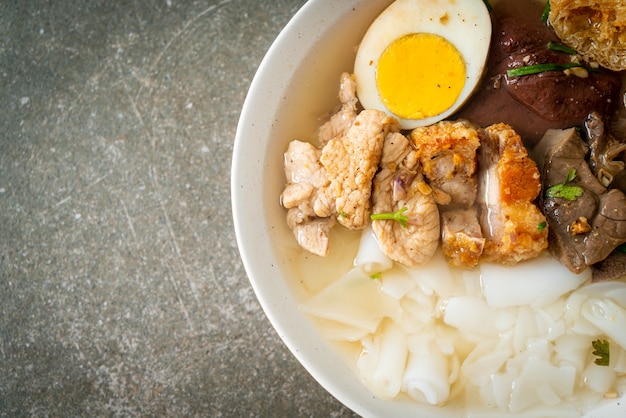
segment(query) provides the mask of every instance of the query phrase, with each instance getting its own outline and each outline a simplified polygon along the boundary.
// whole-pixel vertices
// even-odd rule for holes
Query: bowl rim
[[[243,265],[253,290],[265,314],[282,341],[307,372],[332,396],[351,410],[362,416],[381,416],[385,411],[376,406],[376,397],[368,392],[366,396],[356,396],[353,384],[362,385],[354,373],[337,354],[329,344],[317,345],[318,331],[311,320],[302,315],[284,315],[292,310],[300,311],[284,282],[270,290],[263,280],[264,275],[279,273],[279,260],[272,259],[268,249],[255,247],[247,236],[251,227],[256,227],[258,236],[270,236],[271,228],[257,224],[241,215],[251,203],[263,206],[262,200],[256,199],[253,203],[244,193],[252,186],[237,168],[240,164],[254,160],[254,156],[246,154],[245,143],[251,140],[247,134],[265,124],[269,130],[272,121],[259,119],[254,110],[260,106],[278,106],[280,100],[275,98],[262,98],[261,92],[284,89],[288,81],[274,77],[266,71],[270,64],[289,52],[288,40],[300,37],[314,36],[319,28],[309,20],[310,16],[323,16],[333,19],[333,14],[324,11],[331,6],[345,13],[360,4],[365,4],[369,0],[358,0],[348,3],[324,0],[316,1],[309,0],[297,11],[279,33],[265,54],[253,78],[244,102],[236,130],[231,169],[231,199],[234,230]],[[314,361],[321,356],[330,359],[324,364]],[[256,166],[264,169],[261,159],[257,155]],[[388,5],[392,0],[377,0],[378,4]],[[294,50],[295,54],[306,55],[304,51]],[[280,304],[274,303],[279,293]],[[270,264],[261,262],[264,257]],[[320,24],[325,22],[320,18]]]

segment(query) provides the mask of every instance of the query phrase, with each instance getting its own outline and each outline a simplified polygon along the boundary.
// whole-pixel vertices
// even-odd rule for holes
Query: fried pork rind
[[[563,42],[573,48],[588,61],[597,63],[606,68],[617,71],[626,69],[626,2],[622,0],[550,0],[550,10],[549,21],[556,33]]]

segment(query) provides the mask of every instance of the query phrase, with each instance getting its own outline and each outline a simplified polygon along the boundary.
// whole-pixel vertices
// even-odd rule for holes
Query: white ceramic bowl
[[[319,117],[329,112],[337,103],[338,78],[342,71],[352,71],[356,47],[371,22],[392,0],[310,0],[293,18],[280,34],[264,58],[252,83],[241,114],[234,146],[231,189],[235,231],[242,259],[251,284],[267,316],[288,348],[315,379],[331,394],[359,415],[370,417],[457,417],[464,414],[448,408],[430,408],[419,406],[414,401],[400,400],[389,401],[376,398],[362,383],[353,366],[347,363],[338,352],[321,337],[311,321],[298,308],[305,294],[299,285],[293,261],[298,250],[292,234],[286,226],[284,209],[280,206],[279,197],[284,186],[283,155],[289,141],[297,138],[303,140],[310,139],[319,125]],[[626,399],[619,400],[589,414],[588,417],[626,417]]]

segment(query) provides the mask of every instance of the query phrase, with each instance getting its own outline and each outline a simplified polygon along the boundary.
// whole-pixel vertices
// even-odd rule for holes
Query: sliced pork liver
[[[541,195],[541,205],[550,227],[550,248],[553,254],[572,271],[578,273],[606,258],[615,248],[626,241],[626,197],[622,191],[615,189],[608,191],[597,179],[585,159],[588,152],[588,147],[574,128],[565,130],[549,130],[534,150],[533,156],[540,167],[544,189]],[[551,197],[546,195],[546,191],[549,187],[565,182],[571,169],[575,169],[576,177],[566,185],[582,188],[582,194],[572,200],[561,197]]]

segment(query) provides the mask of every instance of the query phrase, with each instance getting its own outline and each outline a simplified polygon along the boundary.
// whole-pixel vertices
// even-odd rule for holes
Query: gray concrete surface
[[[274,38],[304,0],[245,1],[121,0],[5,0],[0,2],[0,416],[305,416],[338,417],[353,415],[319,386],[286,349],[263,314],[245,275],[234,240],[229,194],[230,164],[237,119],[253,73]]]

